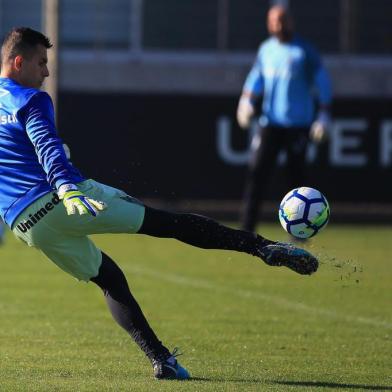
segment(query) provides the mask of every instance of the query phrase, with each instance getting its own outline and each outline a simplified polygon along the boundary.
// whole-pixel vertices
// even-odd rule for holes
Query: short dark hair
[[[37,45],[42,45],[48,49],[52,47],[49,38],[43,34],[30,28],[26,27],[14,27],[7,33],[3,41],[1,49],[1,63],[5,62],[14,58],[18,55],[22,55],[26,57],[31,57]]]

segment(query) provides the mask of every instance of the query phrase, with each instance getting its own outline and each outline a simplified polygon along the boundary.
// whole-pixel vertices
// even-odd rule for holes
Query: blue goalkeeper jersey
[[[40,197],[66,183],[77,184],[85,179],[75,167],[66,158],[61,139],[58,137],[55,125],[53,105],[50,96],[46,93],[37,89],[24,87],[9,78],[0,78],[0,215],[10,227],[17,217],[23,210]]]
[[[281,42],[275,37],[271,37],[262,43],[253,66],[245,82],[244,91],[250,92],[254,96],[263,96],[262,113],[260,120],[261,125],[273,125],[285,127],[298,127],[309,126],[314,119],[315,102],[316,94],[320,104],[327,105],[331,102],[331,88],[329,78],[318,53],[310,44],[297,37],[288,42]]]

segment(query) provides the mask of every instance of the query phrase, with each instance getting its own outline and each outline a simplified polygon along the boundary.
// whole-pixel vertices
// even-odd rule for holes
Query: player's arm
[[[261,59],[261,50],[260,50],[252,68],[247,77],[244,85],[242,93],[240,97],[237,109],[237,119],[238,123],[241,128],[245,129],[249,128],[250,122],[255,113],[255,103],[258,98],[262,95],[264,83],[262,72]]]
[[[322,63],[315,73],[314,81],[318,92],[319,98],[319,108],[318,113],[312,125],[311,130],[311,136],[314,141],[318,143],[324,141],[328,136],[331,124],[330,108],[332,97],[330,80],[327,72]]]
[[[319,109],[310,131],[310,138],[317,143],[324,141],[328,136],[331,122],[330,107],[332,99],[332,90],[329,76],[316,50],[312,48],[309,53],[310,68],[312,73],[312,79],[318,93]]]
[[[78,190],[75,180],[75,170],[67,158],[61,139],[58,137],[54,121],[54,113],[52,101],[46,93],[41,92],[32,97],[26,106],[23,111],[26,127],[26,131],[35,149],[39,161],[47,175],[47,180],[52,187],[58,191],[59,196],[63,201],[69,215],[77,212],[80,214],[90,214],[95,216],[106,207],[104,203],[93,200],[89,198]]]

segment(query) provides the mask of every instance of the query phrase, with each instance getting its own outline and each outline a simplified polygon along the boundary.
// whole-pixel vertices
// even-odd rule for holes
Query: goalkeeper
[[[270,265],[288,267],[300,274],[311,274],[317,270],[318,262],[311,254],[294,246],[271,241],[252,233],[231,229],[205,217],[193,214],[179,214],[158,210],[145,205],[122,191],[85,178],[67,159],[62,143],[57,135],[54,119],[53,107],[50,97],[39,89],[45,78],[49,76],[47,65],[47,51],[51,46],[49,39],[39,32],[23,27],[12,29],[5,37],[1,50],[2,64],[0,78],[0,208],[1,216],[16,236],[30,246],[38,248],[60,268],[81,281],[91,281],[101,288],[113,317],[130,335],[151,361],[155,378],[185,379],[190,377],[188,371],[177,362],[175,352],[171,352],[163,345],[149,325],[138,304],[130,291],[124,274],[114,261],[95,246],[87,235],[103,233],[136,233],[165,238],[174,238],[194,246],[209,249],[213,248],[240,251],[258,257]]]
[[[245,129],[249,127],[251,118],[255,113],[255,102],[263,96],[262,114],[259,121],[259,128],[251,143],[251,155],[244,195],[244,205],[241,218],[243,230],[254,231],[257,222],[259,202],[263,197],[279,153],[283,150],[287,152],[287,169],[289,173],[290,188],[303,187],[305,158],[309,137],[317,144],[325,139],[330,121],[329,108],[331,101],[331,90],[328,76],[317,52],[312,46],[294,34],[293,21],[287,9],[280,5],[275,5],[268,11],[267,26],[271,37],[261,44],[254,64],[245,82],[237,110],[237,119],[240,126]],[[319,112],[315,115],[313,89],[318,92]]]

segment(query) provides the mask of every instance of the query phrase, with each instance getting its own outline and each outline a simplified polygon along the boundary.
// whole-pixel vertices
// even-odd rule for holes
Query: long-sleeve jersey
[[[24,87],[9,78],[0,78],[0,215],[10,227],[19,214],[27,207],[36,200],[47,193],[59,188],[62,184],[69,183],[75,184],[85,179],[77,169],[70,163],[66,157],[61,140],[58,136],[54,120],[54,110],[50,96],[46,93],[37,89]]]
[[[262,115],[260,121],[262,125],[273,125],[286,127],[309,126],[314,118],[314,90],[317,90],[319,104],[328,105],[331,100],[331,88],[328,74],[323,66],[318,53],[311,45],[295,36],[290,42],[281,42],[275,37],[271,37],[262,43],[259,49],[253,66],[245,82],[243,90],[255,96],[263,96]]]

